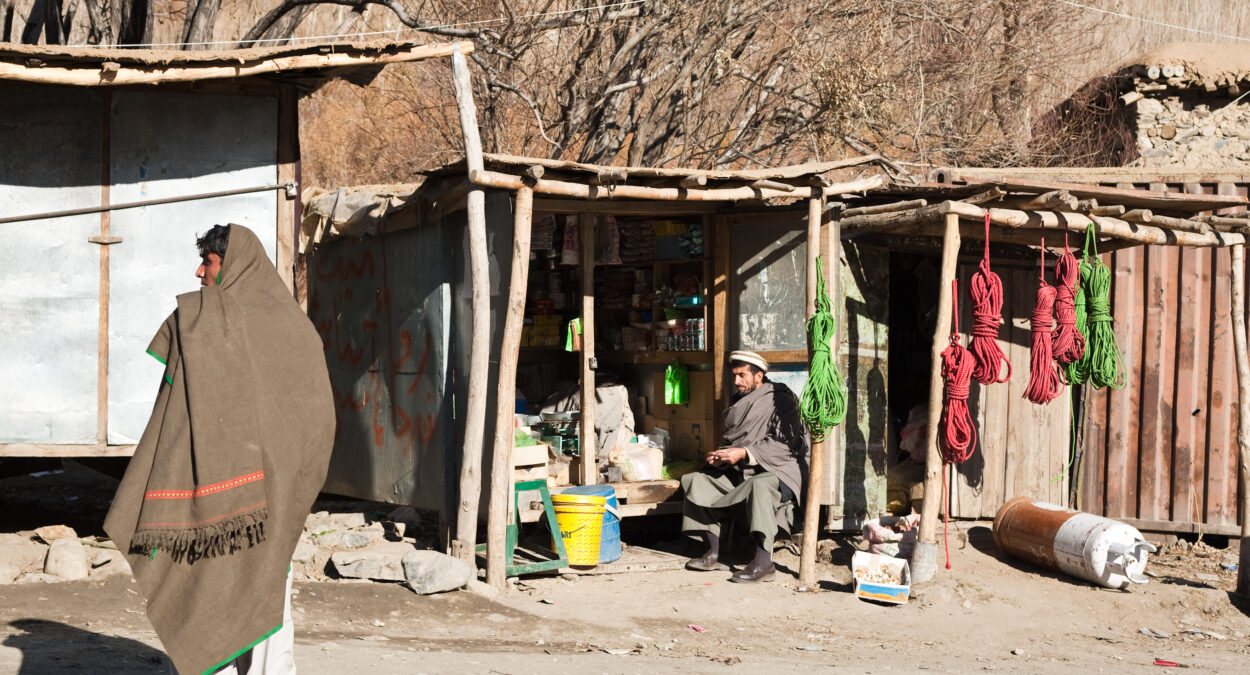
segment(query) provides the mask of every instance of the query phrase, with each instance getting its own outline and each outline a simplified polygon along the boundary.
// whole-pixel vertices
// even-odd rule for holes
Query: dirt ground
[[[675,571],[594,576],[526,578],[496,598],[463,591],[420,597],[400,584],[343,580],[295,584],[296,660],[302,673],[342,673],[367,668],[372,673],[538,673],[559,670],[612,673],[657,672],[758,672],[762,670],[871,672],[896,671],[1112,672],[1151,667],[1156,657],[1206,671],[1241,672],[1250,649],[1250,607],[1236,603],[1230,593],[1236,574],[1219,563],[1235,561],[1235,552],[1206,545],[1171,544],[1147,569],[1156,578],[1128,592],[1104,590],[998,556],[987,522],[965,522],[951,525],[951,570],[941,569],[935,580],[913,589],[913,601],[899,608],[863,602],[851,596],[848,562],[858,537],[823,540],[820,590],[801,593],[796,590],[797,559],[787,551],[777,553],[781,573],[774,583],[731,585],[727,574]],[[0,672],[37,673],[86,672],[167,673],[167,660],[143,612],[143,600],[130,577],[116,576],[104,580],[0,585]],[[106,478],[92,489],[84,472],[70,475],[0,479],[3,532],[29,531],[31,523],[77,516],[75,526],[85,535],[112,487]]]

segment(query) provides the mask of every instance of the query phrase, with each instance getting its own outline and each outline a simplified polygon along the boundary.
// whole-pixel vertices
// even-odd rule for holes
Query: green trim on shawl
[[[201,675],[207,675],[216,671],[222,668],[273,635],[281,629],[285,625],[281,622],[278,626],[268,631],[262,636],[215,665],[205,670]]]
[[[216,277],[215,281],[215,285],[220,286],[221,284],[221,279],[222,271],[219,267],[219,271]]]
[[[149,349],[145,352],[157,360],[164,365],[168,366],[167,360]],[[172,386],[174,384],[173,379],[171,374],[165,372],[164,379],[168,384]]]

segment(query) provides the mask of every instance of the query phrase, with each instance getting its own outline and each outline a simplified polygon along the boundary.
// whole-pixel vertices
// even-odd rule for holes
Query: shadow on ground
[[[18,619],[8,624],[14,630],[2,641],[5,646],[22,650],[22,662],[17,675],[43,675],[47,674],[104,672],[123,673],[170,673],[168,659],[163,652],[135,640],[96,633],[58,622],[39,619]]]

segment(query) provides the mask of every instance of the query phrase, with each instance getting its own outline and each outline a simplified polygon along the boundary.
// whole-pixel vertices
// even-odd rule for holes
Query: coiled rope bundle
[[[977,271],[970,277],[970,295],[973,307],[973,323],[969,348],[975,360],[975,367],[971,376],[982,384],[1001,383],[1009,380],[1012,373],[1011,363],[1004,355],[997,341],[1002,312],[1003,290],[1000,277],[990,269],[989,239],[990,229],[990,218],[988,210],[985,215],[985,245],[984,256]],[[1002,364],[1006,364],[1006,373],[1000,376]]]
[[[846,384],[833,359],[831,340],[836,328],[836,321],[831,310],[831,301],[826,291],[821,262],[821,258],[817,258],[817,289],[813,314],[807,323],[811,353],[808,378],[803,388],[800,403],[800,416],[809,430],[813,442],[822,441],[832,428],[842,423],[846,414]]]
[[[1081,283],[1086,302],[1088,338],[1085,355],[1082,361],[1082,366],[1088,374],[1088,381],[1096,388],[1109,387],[1117,390],[1125,385],[1127,376],[1114,332],[1110,298],[1111,280],[1110,270],[1098,257],[1095,224],[1091,223],[1086,233],[1086,242],[1081,267]]]
[[[952,332],[950,336],[950,344],[941,354],[945,393],[942,420],[943,429],[941,448],[944,463],[961,464],[971,456],[975,443],[976,435],[967,404],[970,384],[975,363],[972,353],[962,346],[958,329],[957,281],[952,279]]]
[[[1086,346],[1085,337],[1077,327],[1076,299],[1080,272],[1078,262],[1071,250],[1068,241],[1068,235],[1065,230],[1065,242],[1064,253],[1059,257],[1055,268],[1056,286],[1055,309],[1056,327],[1052,336],[1052,350],[1056,361],[1062,365],[1070,364],[1083,358]]]
[[[946,568],[951,569],[948,537],[949,507],[949,495],[947,491],[947,464],[961,464],[971,457],[975,448],[976,433],[967,404],[970,385],[975,364],[973,354],[961,344],[958,326],[958,295],[957,280],[952,279],[952,329],[949,345],[941,354],[944,383],[944,402],[941,420],[942,426],[940,445],[943,462],[942,493],[941,497],[944,510],[944,527],[943,536],[946,555]]]
[[[1036,404],[1047,404],[1063,392],[1063,379],[1058,366],[1054,360],[1052,347],[1053,311],[1056,295],[1055,289],[1045,282],[1045,241],[1043,237],[1041,249],[1041,268],[1039,272],[1039,285],[1036,297],[1036,303],[1031,316],[1031,325],[1030,376],[1024,397]]]

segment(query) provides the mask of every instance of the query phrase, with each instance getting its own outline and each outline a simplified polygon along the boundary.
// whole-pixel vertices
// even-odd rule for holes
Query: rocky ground
[[[597,672],[756,672],[771,667],[794,671],[1109,672],[1153,666],[1156,658],[1209,671],[1239,672],[1250,653],[1250,609],[1233,599],[1235,553],[1211,542],[1170,541],[1148,568],[1152,582],[1126,592],[1105,590],[999,556],[986,523],[951,524],[951,568],[914,590],[911,603],[897,607],[859,601],[851,594],[850,555],[861,544],[856,536],[821,541],[821,579],[818,590],[799,593],[794,575],[798,562],[788,550],[776,554],[781,573],[774,583],[730,585],[727,574],[674,571],[588,576],[557,575],[522,579],[498,595],[485,588],[418,595],[405,582],[344,579],[336,567],[406,578],[402,557],[432,536],[431,524],[418,513],[352,502],[325,501],[310,518],[296,568],[294,608],[298,663],[303,673],[341,673],[364,667],[376,672],[539,673],[558,669]],[[62,474],[0,479],[3,551],[22,550],[21,560],[43,554],[43,566],[26,562],[11,583],[0,584],[0,672],[169,672],[164,653],[146,618],[138,589],[91,525],[111,493],[111,482],[72,465]],[[45,563],[59,540],[81,545],[87,565],[49,571]],[[79,536],[33,529],[70,521]]]

